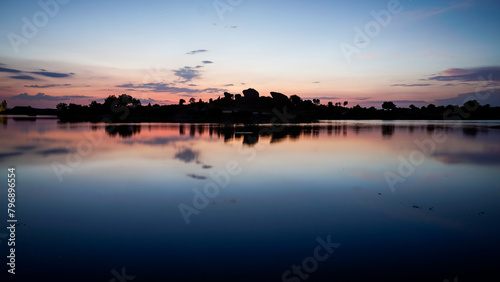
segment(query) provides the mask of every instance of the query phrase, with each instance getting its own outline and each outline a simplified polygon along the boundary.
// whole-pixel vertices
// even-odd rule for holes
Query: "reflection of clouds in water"
[[[72,153],[72,151],[64,148],[54,148],[56,149],[51,149],[40,151],[37,152],[37,154],[45,156],[55,155],[64,154]]]
[[[199,154],[199,152],[198,151],[194,151],[188,148],[187,148],[175,154],[174,158],[180,160],[184,162],[189,163],[193,161],[198,160]]]
[[[446,164],[467,164],[490,165],[500,165],[500,152],[483,152],[477,153],[437,153],[433,154],[433,157],[440,162]]]
[[[207,179],[207,177],[194,174],[188,174],[187,176],[194,179],[199,180],[203,180]]]
[[[132,145],[136,144],[140,144],[154,146],[162,146],[177,143],[175,142],[191,140],[191,138],[187,137],[157,137],[152,139],[144,140],[126,140],[122,141],[123,144]]]
[[[63,144],[71,146],[74,142],[74,140],[61,138],[60,139],[46,138],[29,138],[27,143],[33,144],[34,143],[40,145],[42,146],[40,147],[45,147],[54,146],[54,144]]]
[[[35,149],[38,146],[32,145],[27,145],[23,146],[15,146],[14,149],[16,150],[27,151]]]
[[[14,152],[10,153],[0,153],[0,160],[5,159],[16,156],[22,155],[24,153],[22,152]]]

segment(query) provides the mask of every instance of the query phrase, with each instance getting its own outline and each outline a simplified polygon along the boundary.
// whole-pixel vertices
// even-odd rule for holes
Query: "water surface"
[[[11,165],[17,168],[17,218],[22,225],[17,228],[17,278],[44,281],[110,281],[123,271],[136,281],[306,281],[340,281],[441,281],[458,277],[460,281],[480,281],[500,266],[500,187],[498,183],[500,168],[500,130],[490,128],[500,122],[382,121],[324,121],[320,123],[293,125],[139,124],[114,125],[83,123],[59,123],[54,119],[18,120],[3,118],[0,127],[0,162],[4,171]],[[324,261],[310,262],[319,240],[340,244]],[[304,261],[310,273],[304,270],[302,276],[293,273],[293,265],[303,266]],[[196,209],[190,216],[182,215],[180,207]],[[2,192],[2,207],[8,206],[6,192]],[[2,239],[2,258],[8,247]],[[6,173],[2,174],[1,181],[6,183]]]

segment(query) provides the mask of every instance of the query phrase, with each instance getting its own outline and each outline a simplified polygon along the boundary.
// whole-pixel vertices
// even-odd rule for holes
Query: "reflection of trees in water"
[[[0,117],[0,122],[2,123],[3,127],[7,127],[8,119],[9,118],[4,117]]]
[[[243,140],[243,144],[245,144],[251,146],[257,144],[259,140],[259,135],[257,134],[245,134]]]
[[[196,132],[196,125],[192,124],[190,126],[190,136],[193,137],[195,136]]]
[[[382,125],[382,135],[384,139],[391,139],[394,134],[395,129],[395,125]]]
[[[328,136],[347,136],[349,132],[358,135],[363,132],[369,132],[381,127],[375,126],[366,126],[342,124],[333,124],[323,125],[319,124],[305,125],[273,125],[269,126],[251,125],[240,125],[228,124],[224,125],[218,124],[182,124],[178,125],[179,135],[186,135],[186,127],[189,127],[189,135],[192,137],[208,135],[212,137],[214,136],[222,140],[226,143],[235,140],[240,140],[243,144],[251,146],[257,144],[261,137],[270,137],[270,143],[273,144],[281,142],[285,140],[296,140],[302,137],[313,138],[317,138],[322,134],[328,134]],[[394,133],[396,125],[381,125],[383,137],[390,138]]]
[[[105,130],[108,135],[112,137],[116,137],[118,136],[122,138],[127,138],[131,137],[136,134],[139,134],[141,130],[141,125],[105,125]]]
[[[462,128],[463,134],[464,136],[470,138],[475,138],[477,135],[479,131],[477,127],[464,127]]]
[[[376,131],[381,132],[383,139],[391,139],[395,133],[396,129],[404,131],[411,134],[417,132],[431,134],[442,131],[444,133],[458,133],[463,132],[464,136],[472,138],[481,133],[488,133],[488,129],[484,127],[471,126],[465,127],[458,127],[442,125],[425,124],[421,125],[397,125],[392,124],[372,125],[348,124],[341,122],[330,124],[311,124],[299,125],[295,124],[261,125],[210,124],[167,124],[149,125],[150,130],[159,130],[166,129],[178,131],[179,136],[184,136],[188,134],[193,138],[203,136],[208,136],[212,138],[221,139],[226,143],[236,140],[246,145],[251,146],[255,145],[263,138],[272,144],[276,144],[288,140],[297,140],[300,138],[319,138],[322,134],[330,136],[345,137],[351,134],[359,135],[365,133]],[[108,125],[104,127],[109,136],[115,137],[128,138],[141,132],[141,125]],[[102,126],[96,125],[96,126],[91,125],[91,130],[98,130]]]

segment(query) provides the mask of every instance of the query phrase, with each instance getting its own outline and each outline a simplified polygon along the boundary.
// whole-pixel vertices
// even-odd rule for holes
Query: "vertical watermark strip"
[[[15,251],[15,235],[16,237],[15,229],[17,221],[15,209],[16,193],[16,167],[9,167],[7,173],[8,198],[8,207],[7,211],[8,215],[7,224],[9,225],[7,228],[10,234],[7,245],[10,247],[9,254],[7,257],[8,261],[7,265],[9,266],[8,273],[15,275],[16,260]]]

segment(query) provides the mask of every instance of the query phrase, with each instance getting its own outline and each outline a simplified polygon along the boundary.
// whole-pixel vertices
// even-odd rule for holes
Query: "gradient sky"
[[[190,97],[206,100],[216,98],[226,91],[236,94],[247,88],[255,88],[265,97],[273,90],[288,95],[296,94],[305,99],[320,98],[322,103],[349,101],[349,105],[376,106],[387,100],[395,101],[397,106],[436,104],[460,104],[474,97],[482,104],[500,105],[500,2],[496,0],[469,1],[385,0],[342,1],[310,0],[219,0],[166,1],[154,0],[100,0],[3,0],[0,4],[0,99],[7,99],[8,106],[29,105],[36,107],[54,107],[59,102],[85,104],[93,100],[101,101],[109,95],[126,93],[140,99],[144,103],[171,104]],[[383,15],[377,23],[374,14]],[[40,3],[50,4],[45,10]],[[344,50],[352,50],[351,56]]]

